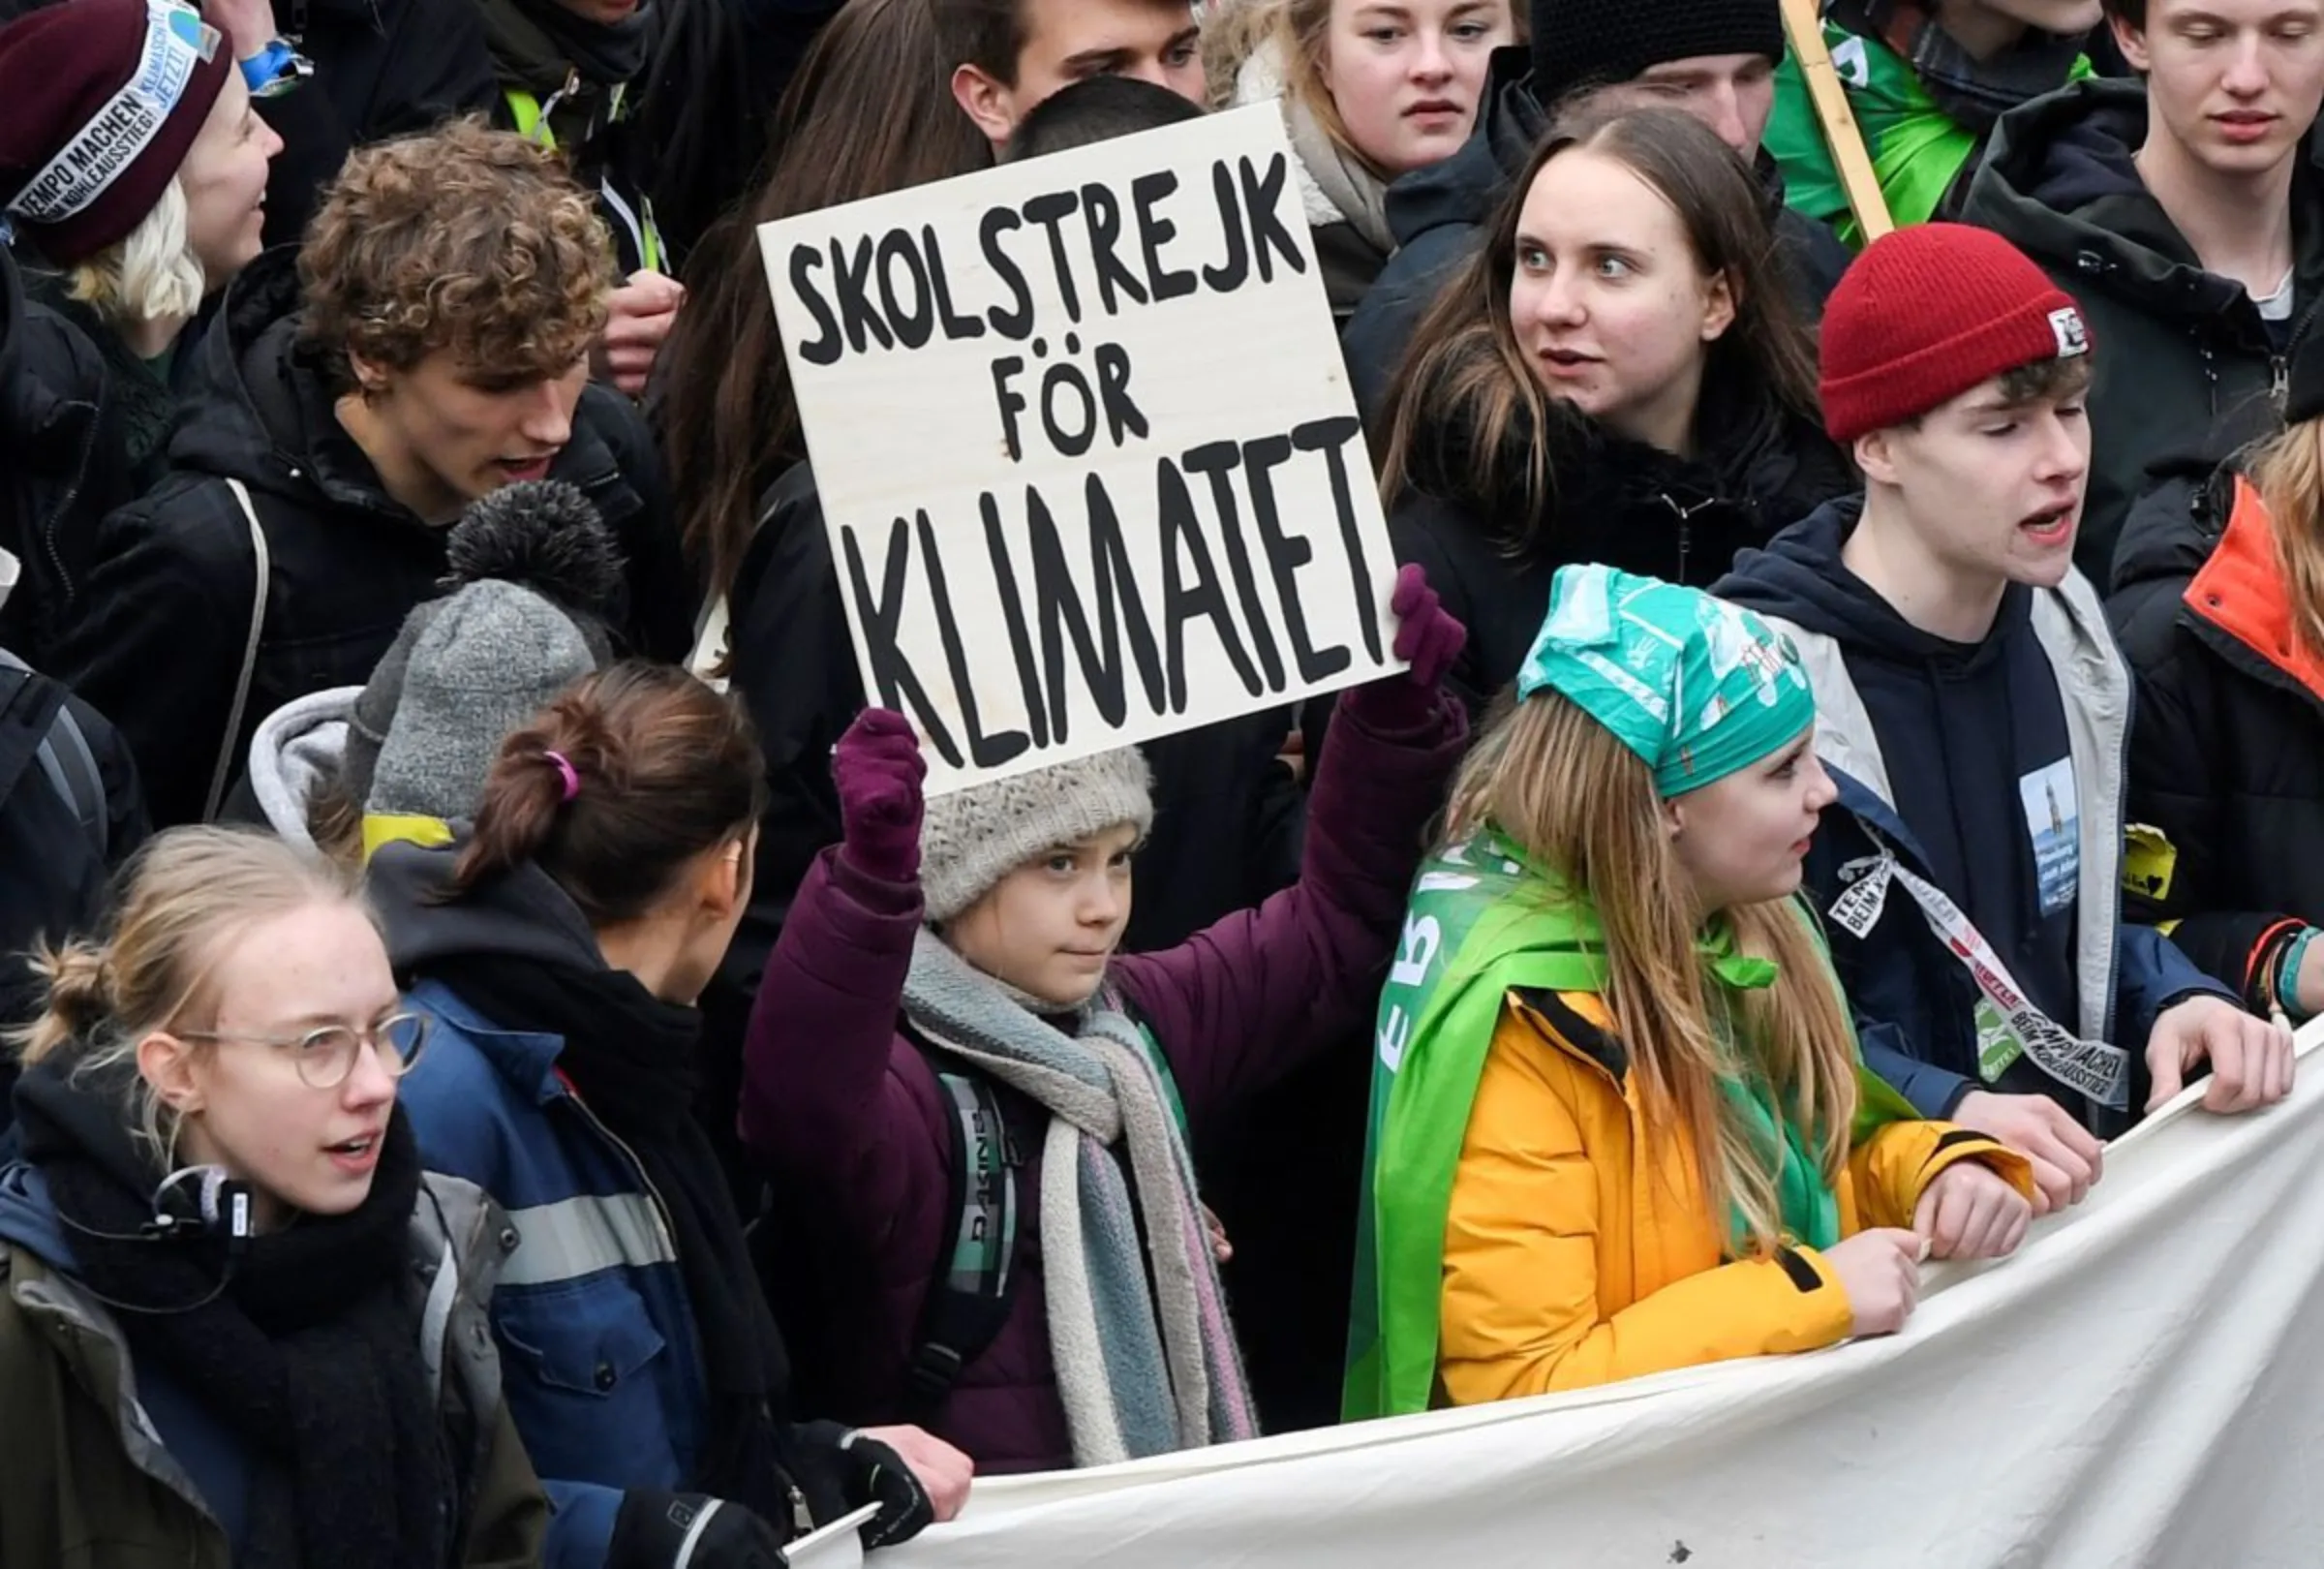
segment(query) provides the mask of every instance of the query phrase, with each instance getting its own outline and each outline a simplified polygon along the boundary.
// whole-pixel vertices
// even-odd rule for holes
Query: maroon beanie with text
[[[54,264],[74,265],[126,237],[158,205],[221,91],[232,63],[223,39],[192,8],[157,0],[64,0],[0,27],[0,212]]]
[[[2004,372],[2041,360],[2081,356],[2091,349],[2086,323],[2075,301],[2010,242],[1990,231],[1963,225],[1931,223],[1897,230],[1875,242],[1854,260],[1827,300],[1820,329],[1821,401],[1827,433],[1837,442],[1908,421]]]

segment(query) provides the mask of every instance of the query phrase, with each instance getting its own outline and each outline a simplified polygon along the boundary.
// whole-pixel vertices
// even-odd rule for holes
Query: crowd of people
[[[1829,0],[1803,66],[1774,0],[0,0],[0,1564],[763,1566],[838,1520],[877,1549],[959,1513],[976,1476],[1095,1465],[1319,1425],[1534,1395],[1899,1330],[1930,1258],[1999,1259],[2103,1181],[2105,1143],[2196,1083],[2208,1115],[2261,1113],[2292,1092],[2294,1027],[2323,1011],[2324,468],[2324,0]],[[762,223],[1269,104],[1276,108],[1395,551],[1393,673],[1338,694],[936,794],[906,719],[867,701],[756,236]]]

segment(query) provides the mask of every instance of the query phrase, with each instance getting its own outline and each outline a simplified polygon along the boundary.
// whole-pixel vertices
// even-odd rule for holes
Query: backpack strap
[[[241,479],[229,477],[226,482],[244,515],[255,557],[255,594],[244,654],[201,820],[215,822],[231,777],[237,740],[248,699],[264,628],[271,575],[268,543],[248,489]]]
[[[907,1413],[914,1421],[932,1418],[944,1406],[963,1369],[990,1347],[1006,1322],[1017,1231],[1019,1153],[1010,1139],[995,1091],[986,1076],[959,1071],[957,1065],[922,1042],[950,1111],[950,1212],[957,1215],[950,1247],[931,1284],[907,1375]]]
[[[29,758],[13,754],[0,761],[0,800],[13,789],[24,767],[35,761],[58,796],[72,809],[102,862],[109,859],[109,813],[102,777],[92,751],[61,685],[39,675],[11,651],[0,649],[1,712],[11,707],[24,693],[32,706],[24,723],[42,736]]]

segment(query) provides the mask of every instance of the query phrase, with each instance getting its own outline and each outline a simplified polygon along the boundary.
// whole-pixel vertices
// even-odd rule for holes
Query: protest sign
[[[868,698],[910,719],[929,757],[931,795],[1361,683],[1396,668],[1388,600],[1395,569],[1278,110],[1265,105],[763,226],[760,242]]]

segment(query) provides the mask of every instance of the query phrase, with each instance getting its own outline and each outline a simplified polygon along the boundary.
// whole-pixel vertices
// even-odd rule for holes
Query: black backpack
[[[100,862],[109,861],[109,812],[104,783],[93,752],[68,702],[69,691],[60,683],[35,672],[13,653],[0,648],[0,806],[5,804],[30,770],[36,766],[59,798],[71,807]]]
[[[996,1094],[985,1076],[962,1072],[958,1061],[922,1045],[951,1109],[950,1213],[957,1216],[949,1253],[938,1259],[922,1316],[919,1338],[907,1373],[908,1415],[915,1421],[932,1420],[942,1407],[963,1369],[991,1345],[1006,1322],[1018,1224],[1018,1182],[1022,1156],[1008,1131]]]

